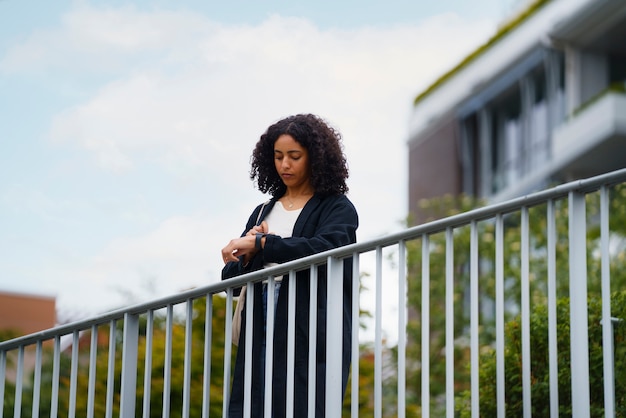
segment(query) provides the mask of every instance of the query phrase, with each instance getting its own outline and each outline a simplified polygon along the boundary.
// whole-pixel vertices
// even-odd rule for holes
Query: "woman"
[[[221,251],[226,264],[221,275],[224,279],[356,242],[358,215],[353,205],[346,196],[348,171],[340,134],[315,115],[295,115],[282,120],[270,126],[257,143],[252,156],[250,178],[255,180],[260,192],[272,194],[270,201],[257,207],[251,215],[241,237],[232,240]],[[294,410],[297,415],[307,411],[309,324],[309,270],[297,272],[295,331],[295,371],[294,390]],[[288,290],[291,283],[286,276],[276,282],[272,403],[272,417],[285,417],[287,356]],[[252,416],[263,416],[264,405],[265,303],[255,303],[253,317],[252,383],[251,402]],[[319,284],[317,291],[316,417],[324,416],[325,387],[326,307],[326,269],[323,265],[318,271]],[[350,366],[352,286],[352,264],[349,258],[344,264],[343,303],[343,389],[345,393]],[[229,411],[231,417],[243,416],[244,388],[245,316],[244,308]],[[254,301],[266,301],[265,284],[256,283]]]

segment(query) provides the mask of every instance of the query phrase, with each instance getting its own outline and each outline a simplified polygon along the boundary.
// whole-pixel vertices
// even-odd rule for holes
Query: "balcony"
[[[623,227],[626,216],[626,169],[563,185],[520,198],[471,210],[368,242],[362,242],[161,299],[0,343],[0,416],[200,417],[227,416],[234,354],[231,336],[234,289],[246,285],[250,295],[255,283],[266,280],[271,290],[276,276],[287,274],[290,312],[295,312],[296,271],[311,270],[310,291],[319,285],[316,273],[322,264],[327,267],[327,318],[342,317],[343,260],[352,259],[354,280],[352,286],[351,376],[346,395],[342,395],[341,320],[318,324],[316,315],[311,315],[309,328],[326,327],[325,416],[464,417],[520,415],[589,417],[591,413],[622,417],[626,409],[624,394],[626,390],[626,327],[619,324],[626,315],[626,234]],[[271,416],[272,386],[265,384],[265,410],[252,410],[249,398],[244,400],[244,416]],[[286,397],[286,416],[315,417],[314,409],[303,410],[289,393]],[[306,390],[310,406],[317,397],[315,373],[310,373]],[[269,295],[266,335],[273,334],[273,306]],[[294,374],[293,353],[287,350],[287,380]],[[288,324],[287,347],[293,347],[296,330]],[[251,370],[244,369],[246,394],[251,392]],[[265,382],[272,382],[273,367],[265,368]],[[271,362],[273,346],[268,342],[265,360]],[[246,344],[244,357],[251,360],[252,344]],[[246,313],[252,313],[254,296],[246,302]],[[315,338],[310,338],[310,353],[317,350]],[[396,315],[389,315],[386,306],[395,306]],[[398,340],[386,339],[392,329]],[[358,325],[363,322],[372,333],[365,332]],[[308,367],[314,367],[315,356],[310,356]]]
[[[626,93],[622,92],[609,90],[582,108],[563,124],[555,130],[553,137],[553,147],[552,152],[555,171],[562,178],[570,179],[587,177],[626,167]]]

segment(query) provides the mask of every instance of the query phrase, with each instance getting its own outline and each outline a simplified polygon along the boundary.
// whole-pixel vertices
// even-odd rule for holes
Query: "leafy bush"
[[[545,304],[536,307],[530,318],[531,384],[532,416],[550,416],[550,409],[548,325],[548,312]],[[505,400],[507,417],[518,417],[523,415],[521,328],[520,317],[508,322],[505,328]],[[589,334],[589,360],[591,417],[604,417],[604,392],[601,302],[600,298],[590,298],[588,316]],[[570,309],[569,298],[562,298],[557,301],[557,321],[559,416],[572,416],[569,313]],[[480,357],[480,416],[497,416],[496,394],[497,390],[496,377],[496,351],[491,349]],[[614,345],[616,412],[616,417],[626,417],[626,325],[623,321],[614,327]],[[612,294],[612,316],[624,320],[626,316],[626,292],[622,291]],[[456,407],[460,417],[470,417],[471,391],[465,391],[457,397]]]

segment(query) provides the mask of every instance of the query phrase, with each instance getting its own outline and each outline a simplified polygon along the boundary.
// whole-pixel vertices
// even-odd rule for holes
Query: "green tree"
[[[531,384],[532,416],[550,416],[550,378],[548,364],[549,348],[547,343],[548,327],[548,314],[546,306],[540,306],[531,314],[530,321],[532,379]],[[522,374],[522,351],[520,333],[521,323],[519,317],[506,324],[505,370],[505,400],[507,417],[520,417],[523,412]],[[602,327],[602,306],[600,298],[594,297],[589,299],[589,340],[591,416],[600,418],[604,416],[604,393]],[[572,404],[570,371],[571,367],[569,346],[570,328],[568,322],[563,322],[558,325],[558,378],[559,416],[572,416]],[[619,325],[614,328],[614,377],[616,400],[616,417],[626,417],[626,327]],[[496,355],[494,349],[488,349],[481,355],[480,382],[480,411],[482,416],[496,416]],[[626,292],[622,291],[612,294],[612,315],[619,318],[626,318]],[[471,394],[467,390],[458,397],[457,409],[461,418],[470,417],[470,408]],[[562,298],[557,302],[558,317],[569,317],[570,303],[568,298]]]
[[[446,245],[444,232],[428,236],[429,304],[429,318],[430,336],[429,353],[431,409],[436,416],[445,410],[444,398],[445,392],[445,277]],[[470,379],[469,358],[469,307],[470,225],[455,229],[453,237],[454,249],[454,328],[455,392],[460,393],[469,390]],[[407,370],[407,404],[420,404],[421,378],[422,280],[422,270],[425,262],[422,258],[423,239],[408,242],[408,294],[409,314],[407,357],[414,359]],[[481,350],[490,350],[495,340],[495,223],[492,218],[477,222],[479,265],[479,290],[480,342]],[[528,209],[529,227],[529,283],[531,312],[545,307],[547,302],[547,205],[543,204]],[[514,321],[520,312],[521,288],[521,213],[515,212],[503,216],[503,238],[505,322]],[[612,290],[623,289],[626,282],[626,186],[618,184],[610,193],[611,269]],[[555,202],[557,297],[569,297],[568,232],[568,201],[564,199]],[[599,192],[587,195],[587,254],[589,294],[600,294],[599,226],[597,221],[599,210]],[[458,198],[446,197],[421,202],[421,208],[433,218],[439,218],[470,210],[483,204],[462,195]],[[558,317],[559,322],[568,320],[561,311]]]
[[[209,388],[210,416],[222,416],[224,385],[230,386],[230,382],[224,382],[224,374],[226,299],[221,295],[213,295],[212,300],[211,364]],[[203,381],[206,305],[206,300],[202,298],[193,301],[190,401],[190,416],[201,416],[205,386]],[[163,416],[167,325],[164,311],[156,311],[153,318],[152,335],[150,395],[148,416],[158,418]],[[172,324],[171,374],[168,378],[171,387],[168,393],[170,406],[168,417],[182,417],[183,404],[185,336],[186,328],[186,316],[175,313]],[[94,416],[102,418],[106,415],[109,357],[110,326],[98,326],[94,397]],[[78,351],[75,416],[87,416],[91,338],[91,330],[82,333],[79,339]],[[44,344],[39,393],[39,416],[52,416],[52,396],[54,357],[51,341]],[[373,416],[369,388],[373,386],[374,364],[369,346],[363,345],[359,365],[359,405],[361,416]],[[72,346],[59,353],[58,408],[58,417],[69,416],[72,362]],[[144,384],[145,363],[147,342],[147,317],[143,314],[140,318],[140,334],[138,353],[136,416],[143,417],[144,399],[148,392]],[[112,412],[113,416],[119,416],[123,328],[121,324],[115,328],[114,345],[115,350]],[[32,417],[34,375],[25,378],[22,393],[21,416],[27,418]],[[14,415],[15,386],[8,379],[5,383],[4,416],[9,417]],[[344,411],[349,415],[350,407],[350,383],[344,402]],[[232,346],[231,368],[234,363],[237,347]],[[360,313],[364,317],[370,314],[364,311]],[[7,338],[14,338],[17,334],[12,334]]]

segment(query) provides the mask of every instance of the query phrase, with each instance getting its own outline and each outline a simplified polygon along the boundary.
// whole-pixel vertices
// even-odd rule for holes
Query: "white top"
[[[279,236],[282,238],[288,238],[293,235],[293,231],[296,221],[302,210],[302,208],[294,210],[286,210],[281,202],[277,201],[272,210],[265,219],[268,225],[268,230],[270,234]],[[264,266],[266,268],[277,265],[279,263],[265,263]],[[282,276],[274,278],[278,281],[282,280]]]

